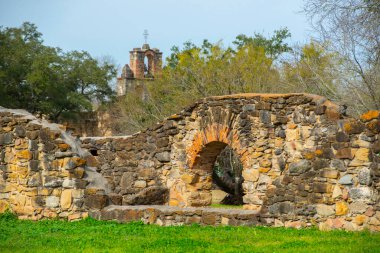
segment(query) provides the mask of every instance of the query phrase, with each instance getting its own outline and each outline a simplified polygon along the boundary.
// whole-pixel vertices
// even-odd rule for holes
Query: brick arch
[[[212,123],[196,133],[191,145],[187,149],[186,153],[187,155],[187,159],[188,167],[192,169],[200,169],[204,165],[209,166],[210,162],[215,162],[217,155],[228,145],[240,156],[243,163],[247,160],[247,149],[242,146],[239,135],[237,130],[225,125],[217,123]]]

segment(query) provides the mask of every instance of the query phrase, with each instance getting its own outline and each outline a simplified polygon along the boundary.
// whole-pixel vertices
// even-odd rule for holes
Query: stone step
[[[94,210],[89,212],[90,217],[100,220],[115,220],[122,223],[134,221],[142,221],[146,224],[157,224],[162,226],[179,225],[188,225],[196,223],[202,225],[229,225],[233,226],[248,225],[264,225],[258,212],[253,210],[233,209],[202,207],[179,207],[156,205],[148,205],[126,206],[111,205],[99,210]]]

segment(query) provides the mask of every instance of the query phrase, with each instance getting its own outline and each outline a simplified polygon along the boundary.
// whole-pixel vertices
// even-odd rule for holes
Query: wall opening
[[[98,156],[98,150],[96,149],[91,149],[89,150],[92,156]]]
[[[242,173],[243,165],[235,151],[230,147],[226,146],[217,157],[213,167],[213,172],[212,177],[213,181],[212,192],[212,198],[213,204],[236,205],[243,205],[243,193],[242,184],[243,180]]]
[[[151,78],[155,77],[153,75],[153,56],[150,54],[146,54],[144,58],[144,77],[147,78]]]
[[[239,157],[233,149],[225,143],[216,141],[207,144],[197,156],[194,161],[193,170],[197,171],[202,174],[206,174],[212,177],[212,186],[210,186],[211,194],[212,195],[210,203],[214,205],[222,204],[225,205],[243,205],[243,195],[242,184],[243,180],[242,173],[243,166]]]

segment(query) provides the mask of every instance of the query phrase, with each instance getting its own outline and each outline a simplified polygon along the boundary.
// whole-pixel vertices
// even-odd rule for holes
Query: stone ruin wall
[[[37,118],[23,110],[9,110],[0,107],[0,213],[10,209],[21,218],[37,220],[44,218],[64,218],[71,220],[87,217],[89,207],[98,205],[99,201],[105,201],[106,197],[101,198],[99,193],[108,192],[105,180],[92,168],[86,165],[91,156],[81,150],[76,139],[67,133],[62,125],[51,124]]]
[[[340,107],[321,97],[305,94],[266,95],[258,94],[243,94],[230,96],[206,98],[151,128],[131,136],[119,137],[83,137],[80,145],[86,154],[81,158],[87,162],[85,166],[91,168],[107,182],[102,189],[86,185],[82,189],[78,184],[71,190],[71,206],[68,210],[61,209],[63,191],[70,189],[59,185],[54,192],[61,191],[56,197],[60,199],[58,207],[51,208],[42,202],[40,209],[55,212],[62,217],[67,213],[85,212],[91,209],[94,217],[113,218],[127,220],[133,217],[159,224],[182,224],[191,217],[203,224],[202,212],[209,216],[211,211],[191,211],[194,215],[179,214],[178,210],[172,212],[158,208],[125,207],[120,213],[112,209],[116,205],[136,205],[159,204],[174,206],[203,206],[211,203],[212,166],[214,159],[226,145],[231,146],[239,155],[243,163],[244,208],[256,214],[252,222],[236,223],[236,219],[218,214],[210,218],[216,224],[257,224],[300,227],[316,225],[323,229],[342,228],[349,230],[359,230],[365,228],[380,230],[379,182],[380,174],[379,161],[380,143],[379,138],[380,120],[378,111],[370,111],[357,120],[344,115],[344,107]],[[16,142],[16,129],[3,121],[0,142],[8,132],[14,137],[11,144],[0,144],[5,153],[17,153]],[[19,194],[20,188],[1,192],[1,198],[11,201],[10,197]],[[9,159],[2,159],[2,166],[8,170],[5,174],[11,174]],[[61,165],[60,170],[54,172],[63,178],[72,176],[64,175],[65,167]],[[73,205],[78,199],[88,203],[79,207]],[[102,210],[111,210],[114,216],[100,210],[107,205],[112,205]],[[76,157],[57,158],[55,150],[55,160],[69,160]],[[42,138],[38,137],[40,149],[45,145]],[[73,193],[78,190],[83,194],[75,199]],[[173,221],[174,214],[179,215],[178,222]],[[35,200],[28,196],[29,203]],[[147,217],[150,211],[154,218]],[[49,217],[41,215],[28,217]],[[17,163],[27,164],[25,160]],[[53,142],[62,140],[58,137]],[[53,190],[48,195],[54,195]]]

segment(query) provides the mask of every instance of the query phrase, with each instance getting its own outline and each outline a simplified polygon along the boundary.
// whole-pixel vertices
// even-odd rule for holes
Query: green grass
[[[210,207],[214,208],[218,208],[233,209],[243,209],[243,205],[234,205],[218,204],[211,204]]]
[[[38,222],[18,220],[7,214],[0,217],[0,252],[142,252],[282,252],[380,252],[380,234],[372,234],[368,232],[346,232],[342,231],[322,232],[315,229],[306,229],[300,230],[280,228],[252,227],[205,227],[195,226],[161,227],[153,225],[144,225],[140,223],[119,224],[115,222],[107,222],[88,219],[77,222],[71,222],[48,220]]]

